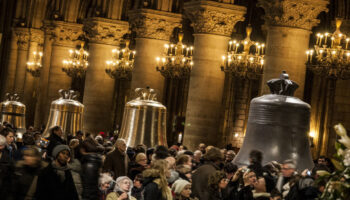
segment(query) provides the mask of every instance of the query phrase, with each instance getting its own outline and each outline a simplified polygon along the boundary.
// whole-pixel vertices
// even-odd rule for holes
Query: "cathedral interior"
[[[333,154],[337,136],[333,129],[334,124],[341,123],[350,130],[350,66],[348,45],[350,34],[350,1],[344,0],[145,0],[0,0],[0,100],[4,101],[7,93],[17,94],[26,107],[25,118],[27,126],[41,127],[48,122],[51,102],[60,97],[59,89],[72,90],[79,92],[78,101],[85,106],[83,122],[85,132],[95,133],[104,132],[113,134],[121,129],[125,104],[134,98],[135,88],[151,88],[157,91],[157,100],[167,108],[166,125],[168,145],[180,142],[192,149],[201,142],[219,146],[231,145],[239,150],[243,142],[247,125],[250,102],[253,98],[270,93],[266,83],[269,79],[278,78],[284,70],[299,86],[294,95],[311,105],[309,139],[313,157]]]

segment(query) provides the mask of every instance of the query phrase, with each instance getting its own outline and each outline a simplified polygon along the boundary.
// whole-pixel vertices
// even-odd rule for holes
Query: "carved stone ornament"
[[[221,35],[226,36],[230,36],[235,24],[239,21],[244,21],[244,15],[246,12],[246,8],[242,6],[239,6],[225,3],[221,3],[209,1],[191,1],[186,3],[185,3],[184,7],[186,15],[191,21],[194,28],[195,33],[203,33]]]
[[[51,39],[53,39],[55,45],[71,47],[75,46],[77,42],[79,37],[83,35],[82,27],[83,25],[82,24],[72,23],[60,21],[46,21],[45,20],[44,25],[45,34],[50,35]]]
[[[84,25],[83,29],[86,35],[90,42],[97,43],[107,44],[112,45],[119,45],[120,41],[121,40],[123,35],[127,33],[129,28],[128,22],[124,21],[107,19],[106,18],[102,18],[94,17],[95,18],[90,18],[84,21]]]
[[[28,31],[30,31],[30,40],[31,42],[35,42],[41,45],[43,44],[44,39],[43,35],[45,35],[42,33],[44,32],[39,29],[34,29],[32,28]]]
[[[131,28],[131,30],[136,32],[136,38],[148,38],[162,40],[169,40],[175,27],[181,27],[181,15],[173,13],[167,12],[148,9],[137,9],[139,10],[129,11],[129,21]]]
[[[30,36],[29,31],[29,29],[27,28],[21,28],[17,27],[12,30],[14,31],[17,41],[17,43],[18,49],[23,50],[28,50],[28,44]]]
[[[266,25],[271,26],[283,26],[299,28],[307,30],[311,30],[313,26],[316,26],[320,21],[316,19],[320,12],[324,11],[328,12],[327,6],[329,2],[328,0],[259,0],[258,6],[262,7],[265,11],[265,21]]]

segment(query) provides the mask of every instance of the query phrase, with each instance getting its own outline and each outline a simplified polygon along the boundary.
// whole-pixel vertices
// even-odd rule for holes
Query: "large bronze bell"
[[[12,94],[7,93],[6,95],[6,99],[5,101],[0,103],[0,114],[1,114],[0,118],[0,122],[2,123],[7,122],[13,125],[13,126],[16,130],[17,135],[18,134],[22,134],[26,132],[25,117],[26,106],[20,102],[18,101],[20,97],[16,94],[10,95]]]
[[[163,145],[167,146],[166,129],[166,107],[157,101],[156,100],[156,92],[152,89],[146,88],[138,88],[134,91],[137,93],[137,98],[133,100],[128,102],[125,106],[123,120],[121,128],[121,135],[120,137],[126,140],[127,146],[134,146],[138,144],[144,144],[149,147],[153,147],[156,145]]]
[[[249,164],[249,154],[251,150],[256,149],[262,151],[264,155],[263,164],[272,161],[276,161],[281,162],[287,159],[291,159],[295,161],[299,170],[310,169],[313,167],[313,163],[310,150],[308,136],[310,120],[310,105],[293,96],[294,92],[299,86],[288,78],[288,74],[282,72],[280,79],[273,79],[267,82],[272,94],[265,95],[255,98],[251,101],[247,127],[246,133],[242,147],[233,162],[240,166]]]
[[[84,105],[76,100],[77,94],[74,90],[59,90],[60,98],[52,102],[51,105],[50,112],[47,124],[43,136],[47,138],[50,134],[50,129],[55,126],[60,126],[64,134],[65,140],[68,134],[75,136],[76,132],[83,129],[83,119]]]

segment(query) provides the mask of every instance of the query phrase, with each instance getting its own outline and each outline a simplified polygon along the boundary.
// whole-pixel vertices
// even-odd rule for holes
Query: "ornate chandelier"
[[[62,71],[63,71],[69,76],[73,78],[76,77],[76,78],[80,78],[84,77],[88,66],[88,58],[89,54],[88,52],[84,50],[84,42],[82,42],[79,50],[69,50],[69,58],[63,61],[64,67],[63,65]]]
[[[340,28],[342,23],[341,19],[336,19],[336,29],[334,33],[327,33],[327,32],[323,34],[319,33],[316,34],[317,39],[313,49],[306,52],[307,56],[307,66],[311,71],[317,75],[326,77],[334,79],[350,79],[350,50],[348,49],[348,45],[350,38],[347,38],[345,34],[341,33]]]
[[[234,41],[229,41],[228,50],[227,56],[222,56],[222,63],[221,70],[227,73],[231,74],[236,77],[252,79],[256,79],[263,74],[264,58],[264,53],[265,44],[252,41],[250,37],[253,28],[249,25],[246,29],[247,37],[243,41],[239,41],[233,40]]]
[[[182,43],[183,35],[182,31],[178,35],[178,43],[176,44],[165,44],[165,49],[163,57],[157,57],[156,59],[157,63],[156,70],[158,71],[166,78],[180,79],[189,77],[190,75],[193,64],[192,58],[193,52],[193,48],[192,46],[188,46],[188,47]]]
[[[108,75],[112,78],[117,79],[126,79],[130,80],[131,79],[132,71],[134,67],[134,60],[136,52],[137,51],[131,50],[129,48],[130,40],[126,40],[126,46],[125,48],[120,50],[118,49],[113,49],[112,52],[113,55],[111,60],[106,61],[107,67],[105,70]]]
[[[42,58],[43,54],[42,52],[38,52],[34,51],[33,54],[32,60],[33,61],[27,62],[27,68],[26,70],[34,77],[39,77],[42,66],[41,61],[42,63]]]

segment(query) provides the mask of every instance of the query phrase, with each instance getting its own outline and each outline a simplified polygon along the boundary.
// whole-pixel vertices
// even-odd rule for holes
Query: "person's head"
[[[84,135],[83,131],[80,130],[76,132],[76,137],[75,135],[76,139],[81,140],[83,139],[83,135]]]
[[[143,171],[143,177],[145,178],[150,177],[155,178],[159,178],[159,181],[158,188],[160,188],[162,192],[162,197],[165,198],[167,197],[168,189],[168,184],[167,177],[168,179],[171,175],[171,174],[168,168],[168,163],[166,160],[162,159],[157,159],[159,160],[154,160],[152,161],[150,169],[145,169],[147,170]]]
[[[224,169],[225,172],[228,179],[232,179],[231,178],[238,169],[237,165],[234,164],[230,162],[229,162],[225,164]]]
[[[220,149],[221,153],[225,156],[223,157],[226,157],[227,149]]]
[[[134,186],[134,187],[139,188],[141,188],[143,183],[143,177],[141,173],[139,175],[138,173],[135,177],[133,182]]]
[[[99,144],[103,145],[104,141],[103,137],[101,135],[97,135],[95,138],[95,139]]]
[[[116,184],[114,190],[116,193],[117,191],[129,193],[129,195],[131,194],[131,190],[133,186],[132,180],[126,176],[121,176],[116,179]]]
[[[144,153],[145,154],[147,149],[146,145],[142,144],[138,144],[137,146],[136,144],[135,151],[136,154],[140,153]]]
[[[6,139],[6,143],[7,145],[11,145],[14,141],[15,137],[14,130],[10,128],[5,128],[1,130],[0,134],[4,136]]]
[[[107,173],[104,173],[100,174],[99,180],[99,184],[98,182],[100,190],[104,191],[108,190],[111,186],[111,184],[113,181],[113,179],[111,175]]]
[[[204,143],[200,143],[198,147],[198,151],[199,150],[204,154],[205,154],[206,146]]]
[[[172,188],[171,188],[176,197],[181,197],[181,199],[189,198],[192,192],[191,189],[191,183],[185,180],[179,179],[173,183]]]
[[[236,155],[234,151],[232,150],[228,150],[226,154],[225,162],[226,161],[227,162],[231,162],[234,158]]]
[[[200,162],[200,158],[201,159],[203,154],[202,153],[200,150],[196,150],[194,153],[193,160],[197,162]]]
[[[29,147],[23,150],[23,156],[24,164],[28,166],[37,166],[39,162],[40,164],[41,158],[41,157],[40,153],[37,148],[33,147]]]
[[[7,142],[6,138],[2,135],[0,135],[0,152],[6,147],[7,143]]]
[[[288,178],[293,176],[296,170],[296,165],[294,161],[292,160],[286,160],[282,163],[282,167],[281,171],[283,176]]]
[[[77,148],[79,145],[79,140],[77,139],[71,139],[69,142],[69,147],[73,149]]]
[[[160,145],[158,146],[157,146],[154,153],[155,153],[155,154],[154,158],[157,159],[164,159],[168,157],[169,156],[167,147],[163,146],[164,145]]]
[[[123,139],[117,139],[117,141],[115,143],[116,148],[120,151],[120,152],[125,153],[127,148],[126,143],[127,142]]]
[[[142,153],[138,153],[135,158],[135,162],[140,165],[145,166],[147,165],[147,159],[146,154]]]
[[[150,148],[148,149],[147,149],[146,153],[148,161],[150,162],[152,159],[152,157],[154,153],[154,148]]]
[[[26,132],[28,133],[23,134],[23,139],[22,137],[23,141],[23,144],[26,145],[35,145],[35,140],[34,136],[30,133]]]
[[[169,156],[166,158],[165,159],[168,163],[168,169],[170,170],[175,169],[176,163],[176,161],[174,157],[170,156]]]
[[[220,150],[221,149],[215,148],[217,147],[213,147],[209,149],[204,156],[204,159],[208,161],[210,161],[216,163],[220,162],[222,161],[224,157]]]
[[[327,161],[325,156],[320,156],[317,161],[318,166],[319,165],[323,165],[327,166]]]
[[[257,178],[255,172],[249,169],[243,174],[243,176],[244,184],[247,185],[254,186],[257,182]]]
[[[191,157],[188,155],[183,154],[183,155],[178,156],[178,158],[176,160],[176,165],[186,165],[190,167],[192,167],[192,157]]]
[[[64,136],[63,135],[63,132],[61,127],[59,126],[55,126],[51,128],[50,131],[51,135],[55,134],[56,135],[60,137]]]
[[[187,150],[189,149],[185,146],[184,145],[180,145],[179,150],[179,151],[183,150]]]
[[[257,150],[252,150],[249,154],[249,159],[251,164],[259,164],[261,165],[263,158],[263,153],[261,151]]]
[[[41,136],[42,136],[40,132],[36,131],[38,132],[34,132],[34,137],[35,141],[37,141],[41,140]]]
[[[71,153],[70,148],[66,145],[57,145],[53,150],[52,155],[58,165],[63,166],[67,165],[67,164],[70,160]]]
[[[180,165],[176,166],[176,171],[180,174],[181,174],[185,175],[188,179],[189,180],[193,179],[192,178],[192,168],[186,165]]]
[[[214,173],[209,176],[208,183],[208,188],[214,191],[225,189],[229,181],[226,177],[226,174],[224,172],[220,171],[215,171]]]

